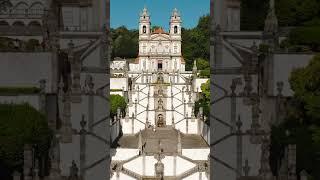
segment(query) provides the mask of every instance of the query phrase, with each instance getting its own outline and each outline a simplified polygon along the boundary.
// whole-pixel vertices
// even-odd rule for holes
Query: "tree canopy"
[[[124,26],[122,26],[116,29],[111,29],[112,47],[112,57],[129,58],[133,58],[137,57],[138,53],[138,40],[139,34],[138,30],[129,30]]]
[[[209,117],[210,113],[210,80],[206,81],[208,82],[202,84],[201,87],[201,92],[202,90],[201,96],[197,102],[195,104],[195,113],[196,115],[199,111],[200,106],[201,107],[203,108],[203,112],[204,116]],[[206,122],[209,123],[209,122],[210,121]]]
[[[125,97],[119,96],[121,95],[117,95],[111,94],[113,95],[110,95],[111,106],[110,113],[111,117],[113,117],[117,115],[117,111],[119,107],[121,111],[123,113],[124,113],[126,108],[127,103],[126,102],[124,98]]]
[[[319,18],[320,14],[320,1],[316,0],[303,0],[305,1],[297,0],[276,0],[275,3],[275,9],[278,20],[280,26],[300,26],[306,23],[314,21]],[[269,6],[269,0],[261,0],[257,1],[249,0],[241,0],[241,30],[263,30],[265,19],[268,12]]]
[[[49,147],[52,134],[51,130],[49,129],[47,121],[44,115],[39,112],[31,106],[27,104],[0,104],[0,158],[2,162],[8,167],[12,169],[21,167],[23,163],[23,155],[24,145],[28,144],[31,145],[36,145],[36,152],[39,156],[44,155],[48,152]]]
[[[272,141],[271,158],[274,166],[276,166],[276,161],[279,161],[279,157],[283,156],[284,145],[291,143],[297,145],[297,171],[305,170],[312,175],[314,179],[320,179],[320,56],[316,55],[310,62],[308,66],[294,70],[291,75],[290,80],[291,87],[294,92],[294,97],[289,101],[289,105],[287,109],[287,114],[284,122],[277,126],[273,127],[272,132]],[[285,133],[286,131],[290,132],[288,137]]]

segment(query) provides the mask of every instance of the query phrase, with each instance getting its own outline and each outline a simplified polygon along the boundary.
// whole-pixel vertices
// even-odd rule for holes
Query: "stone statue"
[[[160,114],[158,117],[157,126],[160,127],[164,127],[164,120],[162,115]]]
[[[78,172],[79,170],[74,160],[72,162],[72,166],[70,168],[70,174],[68,178],[68,180],[78,180],[79,179],[78,176]]]
[[[163,100],[161,98],[158,102],[158,108],[159,110],[163,110]]]

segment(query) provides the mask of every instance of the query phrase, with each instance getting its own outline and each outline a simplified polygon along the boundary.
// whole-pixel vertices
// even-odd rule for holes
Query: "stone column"
[[[176,169],[177,171],[177,157],[175,154],[174,159],[173,165],[174,163],[173,168],[174,168],[173,171],[173,175],[176,176],[177,174]]]
[[[13,180],[20,180],[21,179],[21,175],[18,171],[14,171],[13,176]]]
[[[51,167],[49,176],[49,180],[60,180],[61,177],[60,172],[60,139],[59,135],[55,135],[53,138],[50,149],[50,153]]]
[[[222,54],[223,45],[222,40],[221,29],[219,25],[217,25],[217,28],[216,26],[214,33],[213,31],[214,35],[213,46],[215,47],[214,50],[214,57],[213,55],[214,65],[216,67],[220,67],[222,64],[222,58],[223,60],[222,56],[223,52]]]
[[[139,103],[140,95],[140,89],[138,85],[137,90],[137,100]]]
[[[262,136],[263,130],[261,130],[261,125],[260,127],[259,119],[261,111],[259,105],[259,98],[260,97],[256,96],[251,100],[252,106],[252,118],[251,129],[248,131],[250,135],[250,142],[254,144],[260,144],[262,140]]]
[[[262,180],[272,180],[273,178],[273,177],[269,163],[270,149],[270,138],[268,134],[264,135],[263,134],[261,149],[261,155],[260,166],[261,166],[259,171],[259,175],[264,179]]]
[[[241,128],[242,126],[242,122],[240,118],[240,114],[238,117],[238,121],[236,123],[237,129],[236,134],[237,138],[236,142],[237,140],[237,172],[238,170],[237,176],[239,179],[242,175],[242,150],[243,146],[242,141],[242,132]]]
[[[186,118],[186,100],[183,101],[184,111],[184,115]]]
[[[146,157],[144,152],[142,155],[143,165],[142,163],[143,172],[143,176],[147,175],[146,174]]]
[[[283,82],[277,82],[277,90],[278,92],[276,100],[276,114],[275,112],[277,122],[276,123],[278,124],[282,122],[283,118],[282,106],[283,106],[282,100],[283,96],[282,94],[283,86]],[[273,123],[272,121],[271,123]]]
[[[86,137],[87,131],[85,129],[86,123],[84,115],[82,115],[82,120],[80,122],[81,127],[80,134],[80,176],[82,180],[85,180],[85,173],[86,157]]]
[[[297,179],[296,170],[296,145],[294,144],[289,144],[288,147],[288,172],[289,170],[288,175],[288,180],[295,180]]]
[[[46,114],[46,81],[47,80],[43,79],[39,81],[40,87],[40,104],[39,102],[40,108],[40,112],[44,114]],[[49,122],[50,125],[53,122]]]
[[[179,130],[178,133],[178,139],[177,148],[178,154],[182,155],[180,154],[182,154],[182,149],[181,138],[181,134]]]
[[[32,173],[31,171],[33,158],[32,157],[32,149],[31,145],[25,145],[24,150],[24,161],[23,170],[24,180],[32,180],[31,173]]]
[[[37,159],[36,158],[35,165],[33,172],[33,176],[34,174],[33,180],[40,180],[39,173],[39,160]]]
[[[251,167],[249,165],[248,159],[245,160],[245,166],[244,164],[243,171],[246,178],[247,176],[248,178],[249,174]]]
[[[128,103],[131,108],[132,104],[132,92],[130,89],[128,92],[128,99],[129,103]]]
[[[74,103],[80,103],[81,101],[81,95],[80,82],[81,64],[79,57],[75,57],[74,52],[74,44],[71,39],[71,41],[68,44],[69,51],[68,54],[68,59],[71,65],[72,79],[72,88],[71,86],[72,94],[71,101]]]
[[[138,101],[139,100],[135,99],[135,111],[134,116],[137,117],[137,111]]]
[[[93,132],[94,116],[94,87],[93,78],[90,78],[90,81],[88,83],[89,90],[88,95],[88,130],[89,132]]]
[[[234,80],[233,78],[232,83],[230,87],[231,91],[231,107],[230,112],[231,110],[231,115],[230,122],[232,127],[230,128],[230,132],[233,133],[235,133],[236,129],[236,110],[237,112],[236,105],[237,107],[236,102],[236,94],[235,92],[237,85],[241,84],[241,79],[239,78],[235,79]]]
[[[188,134],[189,120],[188,113],[186,113],[186,118],[185,116],[186,122],[186,134]]]
[[[135,116],[133,112],[132,115],[132,122],[131,120],[132,126],[132,134],[134,134],[134,126]]]
[[[62,121],[61,134],[61,142],[64,143],[71,143],[72,141],[72,137],[71,120],[71,107],[70,92],[70,88],[65,94],[64,92],[63,103]]]
[[[183,86],[182,89],[181,93],[182,91],[182,102],[185,102],[184,94],[185,90],[185,86]]]

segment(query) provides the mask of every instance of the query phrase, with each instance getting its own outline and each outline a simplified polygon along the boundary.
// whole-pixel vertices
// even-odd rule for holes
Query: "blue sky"
[[[210,13],[210,0],[110,0],[110,13],[111,27],[116,28],[123,25],[130,29],[137,29],[138,26],[139,14],[142,10],[144,6],[146,6],[151,16],[151,20],[152,26],[156,25],[161,26],[167,30],[169,25],[169,20],[171,13],[174,8],[177,8],[181,14],[183,23],[183,27],[188,28],[196,27],[199,17]]]

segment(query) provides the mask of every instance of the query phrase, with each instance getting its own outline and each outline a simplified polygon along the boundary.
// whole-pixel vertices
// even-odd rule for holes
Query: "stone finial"
[[[31,165],[32,159],[32,146],[28,144],[27,143],[24,147],[24,161],[23,170],[24,170],[23,172],[25,179],[28,179],[30,176],[32,172],[31,173],[32,163]]]
[[[121,110],[118,106],[117,111],[117,119],[120,119],[121,117]]]
[[[34,173],[34,180],[39,180],[40,179],[39,174],[39,159],[36,159],[35,164],[34,171],[33,169]]]
[[[251,47],[251,50],[254,52],[258,52],[258,47],[255,40],[254,42],[253,40],[253,43]]]
[[[278,21],[275,10],[275,2],[274,0],[270,0],[269,3],[269,11],[266,18],[265,23],[264,31],[266,32],[270,32],[274,33],[278,31]]]
[[[236,123],[237,129],[239,133],[241,132],[241,128],[243,124],[241,120],[240,115],[238,115],[238,121]]]
[[[195,60],[193,64],[193,66],[192,70],[193,74],[196,74],[197,72],[197,61]]]
[[[242,79],[240,78],[236,78],[232,80],[232,85],[231,83],[230,89],[232,90],[232,94],[235,94],[236,87],[239,85],[242,85]]]
[[[73,40],[70,40],[68,44],[68,46],[71,50],[72,48],[73,50],[74,46]]]
[[[199,107],[199,115],[202,120],[203,117],[203,107]]]
[[[78,169],[77,165],[73,159],[72,164],[69,169],[70,169],[69,172],[69,176],[68,180],[78,180],[78,175],[79,167]]]
[[[20,180],[21,178],[21,173],[17,171],[14,171],[13,176],[13,180]]]
[[[300,170],[300,180],[308,180],[309,175],[306,170],[302,170],[301,172]]]
[[[278,95],[281,96],[282,94],[282,92],[284,84],[282,81],[280,81],[276,83],[277,87]]]
[[[82,118],[80,122],[81,130],[83,132],[85,132],[85,127],[87,123],[85,120],[85,116],[83,113]]]
[[[244,165],[243,169],[245,176],[249,176],[249,174],[251,167],[249,165],[248,159],[246,159],[245,162],[245,167]]]
[[[142,133],[140,129],[139,133],[138,146],[138,147],[142,154]]]
[[[46,85],[46,80],[44,79],[42,79],[39,81],[40,85],[40,91],[41,93],[45,93]]]

